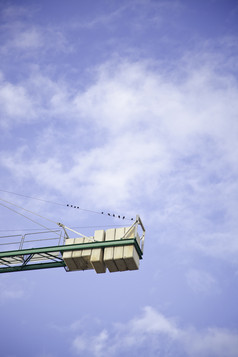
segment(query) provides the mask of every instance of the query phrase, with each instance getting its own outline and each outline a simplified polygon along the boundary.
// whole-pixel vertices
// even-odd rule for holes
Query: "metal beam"
[[[0,268],[0,273],[6,273],[20,271],[37,270],[42,269],[55,268],[60,267],[64,267],[66,266],[63,260],[59,262],[56,262],[42,263],[25,265],[8,267],[4,267]]]
[[[0,273],[4,273],[11,272],[31,270],[40,269],[54,268],[59,267],[65,267],[66,265],[62,259],[59,261],[55,261],[56,257],[50,253],[55,253],[63,254],[63,252],[71,251],[75,251],[87,249],[92,249],[123,246],[134,245],[140,259],[142,259],[143,254],[137,241],[134,237],[130,239],[125,239],[109,241],[97,242],[84,243],[67,245],[55,246],[43,247],[27,249],[20,250],[8,251],[0,252],[0,259],[6,266],[0,268]],[[41,255],[44,254],[48,255],[49,259],[54,260],[54,261],[43,263],[32,263],[31,260],[37,254]],[[27,256],[26,260],[19,265],[15,265],[11,266],[9,261],[6,259],[13,258],[22,257]],[[17,264],[17,260],[16,263],[14,262],[13,264]]]
[[[134,245],[141,260],[142,258],[142,252],[136,239],[132,238],[133,239],[125,239],[109,241],[97,242],[84,243],[67,245],[55,246],[43,247],[27,249],[10,251],[0,252],[0,259],[3,258],[19,256],[25,255],[45,253],[58,252],[64,253],[63,252],[79,250],[90,249],[102,248],[111,247],[123,246]]]

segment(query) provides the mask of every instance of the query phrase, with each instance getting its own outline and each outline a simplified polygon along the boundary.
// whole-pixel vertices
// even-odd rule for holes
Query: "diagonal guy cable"
[[[13,203],[0,198],[1,201],[5,202],[23,210],[40,217],[51,222],[58,225],[57,222],[54,221],[38,214],[32,211],[26,209],[20,206]],[[36,221],[17,211],[10,207],[5,205],[2,203],[0,203],[0,205],[1,205],[10,210],[18,214],[35,223],[48,230],[50,230],[50,229]],[[56,234],[60,235],[57,233],[56,233]]]

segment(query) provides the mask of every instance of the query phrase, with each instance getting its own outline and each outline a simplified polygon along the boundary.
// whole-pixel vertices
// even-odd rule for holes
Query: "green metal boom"
[[[142,259],[143,254],[141,249],[135,237],[130,239],[125,239],[109,241],[95,242],[65,245],[51,246],[27,249],[21,249],[17,250],[7,251],[0,252],[0,273],[6,273],[11,272],[32,270],[41,269],[62,267],[66,267],[66,265],[62,258],[63,252],[90,249],[100,248],[115,247],[133,245],[137,252],[140,259]],[[39,260],[47,260],[43,263],[40,263]]]

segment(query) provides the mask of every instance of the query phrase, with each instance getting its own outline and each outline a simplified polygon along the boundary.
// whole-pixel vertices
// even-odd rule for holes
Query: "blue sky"
[[[107,227],[130,223],[91,212],[67,208],[66,204],[71,203],[92,211],[114,212],[129,218],[140,214],[146,229],[145,250],[139,271],[99,275],[92,271],[67,273],[62,269],[3,274],[0,278],[1,334],[1,356],[6,357],[116,356],[211,357],[238,357],[238,237],[237,200],[238,70],[238,2],[230,0],[189,1],[185,0],[69,1],[0,1],[0,129],[1,133],[0,152],[0,198],[70,227],[76,227],[84,234],[93,234],[95,227]],[[43,228],[1,205],[1,236],[37,231]],[[54,224],[29,214],[31,218],[49,228],[57,228]],[[52,204],[4,192],[8,191],[62,204]]]

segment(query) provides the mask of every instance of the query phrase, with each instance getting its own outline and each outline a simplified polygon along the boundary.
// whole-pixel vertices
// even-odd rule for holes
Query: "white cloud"
[[[86,350],[91,351],[93,355],[98,357],[105,356],[105,350],[109,336],[107,330],[104,329],[97,335],[93,337],[80,336],[80,335],[75,338],[73,342],[73,350],[80,354],[82,352],[83,354]]]
[[[6,3],[4,7],[3,5],[1,9],[2,14],[2,18],[5,20],[18,19],[24,17],[24,16],[29,17],[32,13],[33,8],[32,7],[30,12],[29,10],[30,9],[23,6],[15,5],[17,4],[12,5],[8,4],[7,6]]]
[[[45,129],[52,124],[49,118],[57,121],[64,120],[68,117],[72,120],[75,116],[75,109],[71,106],[70,95],[71,91],[67,88],[63,82],[56,82],[49,77],[41,74],[37,67],[33,67],[30,72],[28,77],[18,83],[12,83],[6,80],[1,72],[0,79],[0,123],[2,130],[6,129],[8,131],[17,127],[20,125],[41,123],[46,125]]]
[[[18,37],[14,39],[14,43],[13,45],[22,49],[42,47],[43,43],[42,37],[40,33],[40,32],[33,28],[32,29],[25,31],[21,32],[18,36]]]
[[[77,350],[77,352],[79,352],[85,350],[87,347],[87,343],[85,339],[81,336],[78,336],[74,339],[73,344],[73,348]]]
[[[39,63],[39,59],[45,55],[49,55],[49,53],[69,52],[73,50],[73,46],[67,43],[65,35],[60,26],[46,25],[44,26],[38,25],[34,19],[35,16],[39,17],[40,8],[34,4],[32,4],[26,7],[22,6],[8,4],[0,9],[1,22],[0,27],[1,31],[4,36],[0,36],[1,44],[0,52],[2,59],[2,63],[9,62],[9,57],[14,56],[11,62],[14,62],[15,56],[17,59],[19,67],[24,70],[29,63],[25,60],[31,58],[35,64]],[[22,66],[22,58],[24,62]]]
[[[22,99],[34,103],[35,120],[39,125],[44,119],[44,128],[40,129],[36,145],[29,149],[20,147],[14,152],[2,151],[1,165],[9,170],[17,178],[23,180],[32,180],[42,188],[49,191],[53,189],[66,195],[71,199],[77,196],[83,206],[88,207],[88,203],[97,210],[105,207],[141,213],[147,219],[161,226],[160,238],[184,248],[198,249],[205,253],[234,260],[238,250],[236,240],[237,226],[235,214],[237,206],[236,199],[237,162],[236,162],[238,126],[236,122],[238,86],[229,76],[219,76],[213,69],[211,65],[188,70],[183,80],[180,73],[168,74],[161,73],[159,69],[147,64],[113,61],[100,67],[94,81],[85,90],[71,89],[65,83],[48,78],[36,72],[25,82],[26,88],[22,93]],[[48,123],[54,117],[55,121]]]
[[[195,293],[210,294],[216,294],[219,292],[219,288],[217,283],[215,279],[212,275],[207,272],[195,269],[190,269],[186,275],[187,281],[187,282],[189,286]]]
[[[34,102],[28,93],[26,88],[21,85],[14,85],[8,82],[2,81],[1,80],[0,87],[0,125],[2,129],[7,128],[11,125],[12,121],[17,122],[21,121],[27,122],[33,117],[34,119],[35,115],[34,106]]]
[[[197,331],[193,329],[190,329],[182,333],[181,341],[184,345],[185,349],[190,357],[195,357],[199,356],[216,357],[221,357],[225,356],[236,357],[238,348],[238,336],[237,332],[230,331],[226,329],[213,328],[209,328],[204,331]]]
[[[0,282],[0,301],[1,303],[8,302],[11,300],[17,300],[26,297],[26,291],[23,286],[18,283],[12,283],[9,281],[3,280],[1,281]]]
[[[190,327],[179,327],[176,322],[168,318],[148,305],[144,310],[142,315],[129,321],[124,324],[117,324],[109,331],[104,329],[95,336],[85,334],[76,336],[73,342],[74,351],[79,355],[93,356],[98,357],[105,355],[118,356],[122,354],[126,355],[130,350],[130,355],[141,356],[147,355],[154,356],[170,356],[171,351],[177,351],[177,355],[193,357],[201,356],[205,357],[217,357],[226,355],[228,357],[236,357],[238,346],[238,335],[237,331],[232,331],[220,328],[208,328],[200,330]],[[164,345],[168,346],[164,349]]]
[[[154,309],[149,306],[148,306],[144,308],[144,314],[141,318],[136,318],[130,321],[130,328],[131,333],[136,335],[138,332],[138,335],[142,334],[145,335],[155,333],[164,333],[169,335],[174,338],[177,336],[177,332],[178,332],[174,322],[166,318],[161,314],[156,312]]]

